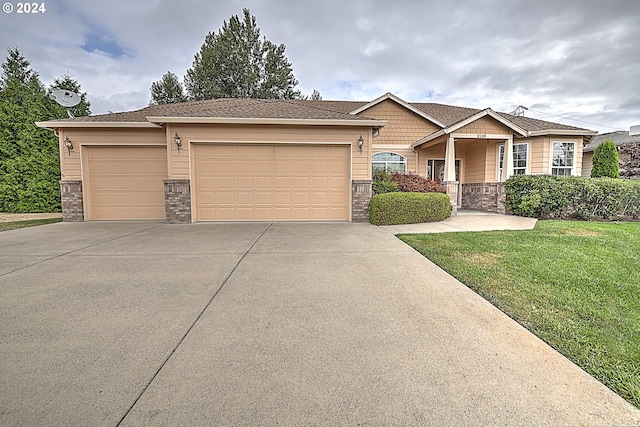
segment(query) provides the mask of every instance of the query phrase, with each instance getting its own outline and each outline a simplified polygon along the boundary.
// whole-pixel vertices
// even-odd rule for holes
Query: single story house
[[[583,177],[590,177],[593,164],[593,156],[596,148],[605,141],[612,140],[617,147],[628,144],[640,144],[640,126],[632,126],[629,131],[618,131],[595,135],[591,143],[584,147],[582,174]],[[620,153],[621,169],[625,155]]]
[[[257,221],[328,220],[367,221],[373,168],[384,168],[390,171],[413,172],[444,183],[454,207],[502,212],[503,181],[513,174],[581,175],[583,146],[590,142],[596,132],[580,128],[497,112],[489,108],[483,110],[430,103],[410,103],[388,93],[370,102],[296,100],[222,99],[151,106],[135,111],[41,122],[36,125],[51,129],[58,135],[60,148],[62,208],[64,220],[166,219],[169,223],[186,223],[200,221]]]

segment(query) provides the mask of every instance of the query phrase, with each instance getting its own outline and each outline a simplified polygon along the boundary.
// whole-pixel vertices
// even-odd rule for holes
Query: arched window
[[[372,170],[384,170],[390,173],[406,173],[407,167],[407,159],[400,155],[394,153],[388,152],[381,153],[373,154],[372,161]]]

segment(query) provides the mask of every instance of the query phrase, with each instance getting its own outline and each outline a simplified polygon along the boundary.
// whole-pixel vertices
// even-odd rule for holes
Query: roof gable
[[[357,108],[350,113],[356,115],[361,113],[372,107],[381,103],[387,100],[391,100],[393,101],[423,118],[433,123],[442,128],[446,126],[445,124],[435,118],[424,111],[406,102],[400,98],[388,92],[372,101]]]

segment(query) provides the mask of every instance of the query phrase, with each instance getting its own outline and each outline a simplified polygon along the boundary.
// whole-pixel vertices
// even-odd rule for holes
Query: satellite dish
[[[74,107],[80,104],[81,98],[79,94],[64,89],[60,89],[52,92],[50,98],[57,102],[61,106],[65,107],[70,118],[74,118],[70,110],[70,108]]]
[[[68,108],[74,107],[81,103],[81,99],[80,95],[74,92],[68,91],[69,90],[59,89],[61,90],[56,90],[51,93],[50,97],[63,107]]]

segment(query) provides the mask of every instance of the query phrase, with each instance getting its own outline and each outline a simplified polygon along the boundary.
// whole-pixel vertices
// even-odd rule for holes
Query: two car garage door
[[[239,221],[304,220],[348,220],[350,193],[350,147],[345,145],[207,144],[193,144],[191,189],[193,197],[192,218],[197,221]],[[167,177],[166,147],[141,147],[89,146],[85,149],[85,183],[87,219],[161,219],[165,217],[163,180]]]
[[[194,215],[196,221],[239,221],[302,220],[349,220],[350,183],[350,153],[348,145],[244,144],[193,144],[193,171]]]

